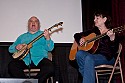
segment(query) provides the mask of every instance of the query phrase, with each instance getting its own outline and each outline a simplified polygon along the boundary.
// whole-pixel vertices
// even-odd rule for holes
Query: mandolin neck
[[[26,45],[31,45],[45,35],[43,34],[45,33],[42,33],[30,42]],[[53,27],[54,26],[51,27],[47,30],[51,31],[51,30]]]
[[[40,38],[44,36],[44,33],[41,34],[30,42],[31,43],[26,44],[29,46],[27,47],[31,47],[33,43],[40,39]],[[54,25],[47,29],[50,31],[51,31],[52,28],[57,27],[60,25],[62,26],[63,22],[60,22]]]

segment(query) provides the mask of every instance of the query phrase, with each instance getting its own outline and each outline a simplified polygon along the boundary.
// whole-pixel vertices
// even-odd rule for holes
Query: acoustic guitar
[[[75,57],[78,50],[82,50],[87,51],[90,53],[95,53],[98,48],[99,44],[99,39],[105,37],[107,35],[107,31],[106,33],[99,35],[94,34],[96,33],[92,33],[87,36],[83,37],[85,40],[84,44],[82,45],[84,46],[79,46],[74,39],[74,43],[73,43],[70,51],[69,58],[71,60],[75,60]],[[124,26],[118,27],[113,29],[113,32],[116,33],[116,32],[121,33],[125,28],[125,24]]]
[[[16,59],[22,60],[25,56],[26,58],[26,56],[29,52],[30,48],[32,48],[32,44],[45,35],[42,34],[44,33],[41,34],[34,39],[29,43],[28,44],[24,44],[24,45],[21,50],[18,51],[13,54],[12,56],[15,60]],[[60,22],[56,24],[49,28],[48,29],[50,32],[52,28],[57,27],[60,25],[62,26],[63,22]]]

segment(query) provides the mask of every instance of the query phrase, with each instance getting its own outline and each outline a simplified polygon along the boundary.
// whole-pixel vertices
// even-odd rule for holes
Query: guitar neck
[[[95,41],[107,35],[106,33],[99,35],[91,39],[86,41],[85,43],[89,43],[93,41]]]
[[[43,37],[43,33],[41,34],[30,42],[30,43],[27,44],[30,45],[37,41],[38,40],[42,37]]]
[[[107,35],[107,31],[106,33],[99,35],[98,35],[95,37],[91,39],[86,41],[85,44],[88,43],[92,42],[93,41],[97,40]],[[113,29],[113,31],[114,33],[121,32],[125,29],[125,24],[124,26],[118,27]]]
[[[29,46],[31,45],[39,39],[44,36],[44,33],[41,34],[30,42],[31,43],[26,44]],[[62,26],[63,22],[60,22],[56,24],[49,28],[48,29],[50,32],[52,28],[57,27],[60,25]]]
[[[45,33],[42,33],[34,39],[29,43],[26,45],[31,45],[45,35],[43,34]],[[54,29],[54,26],[53,26],[48,29],[50,32],[53,27]]]

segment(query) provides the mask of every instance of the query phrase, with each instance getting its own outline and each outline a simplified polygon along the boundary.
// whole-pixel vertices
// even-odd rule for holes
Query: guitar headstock
[[[125,25],[118,27],[113,29],[113,32],[121,33],[122,32],[125,30]]]
[[[57,27],[58,29],[58,26],[62,26],[63,22],[58,22],[60,23],[57,23],[48,29],[49,30],[51,31],[52,28]]]
[[[60,22],[56,24],[51,27],[55,27],[62,26],[63,22]]]

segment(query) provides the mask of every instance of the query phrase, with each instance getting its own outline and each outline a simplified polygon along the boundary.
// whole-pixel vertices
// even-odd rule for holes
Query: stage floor
[[[38,79],[21,79],[15,78],[17,79],[13,78],[0,78],[0,83],[38,83]]]

